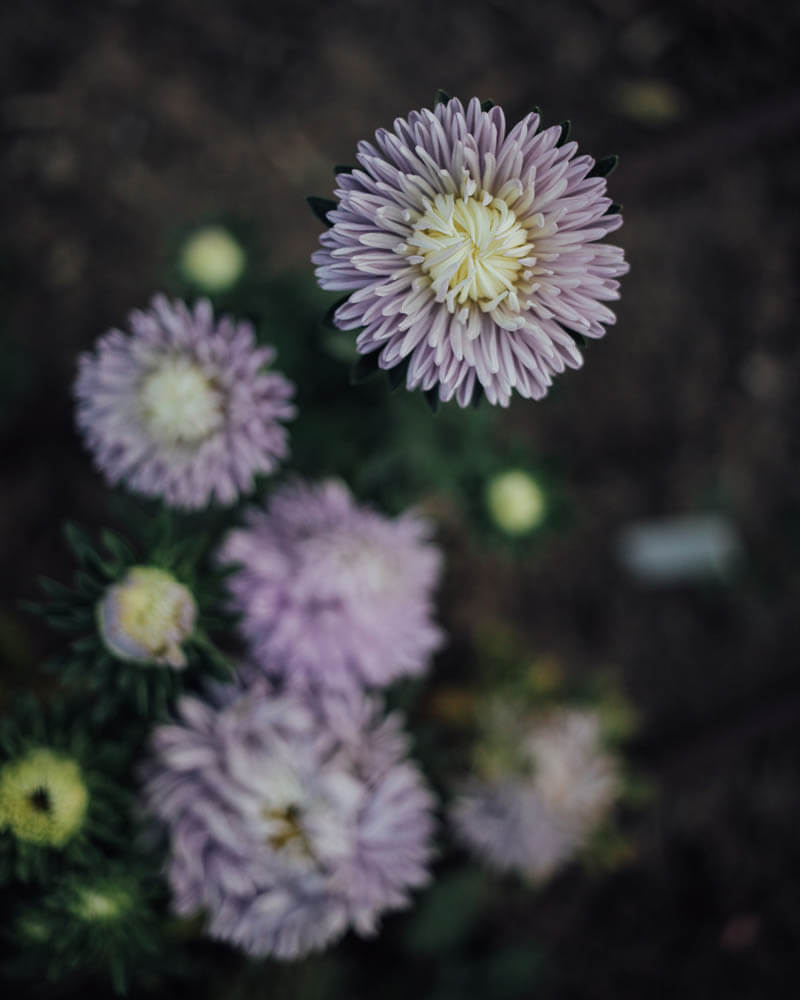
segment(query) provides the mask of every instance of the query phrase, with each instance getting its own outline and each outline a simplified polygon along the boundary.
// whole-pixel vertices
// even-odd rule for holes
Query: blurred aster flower
[[[294,388],[281,374],[262,371],[274,358],[273,348],[256,346],[252,325],[225,317],[215,323],[210,302],[201,299],[191,311],[184,303],[154,296],[149,310],[130,313],[131,335],[113,329],[98,341],[95,352],[81,355],[75,389],[78,425],[100,469],[112,485],[123,481],[134,491],[182,508],[195,509],[214,501],[227,506],[252,489],[255,474],[271,474],[288,451],[286,431],[279,422],[295,415],[289,400]]]
[[[490,865],[503,870],[516,870],[535,880],[545,880],[583,848],[607,815],[622,789],[617,759],[602,744],[602,726],[599,714],[589,710],[560,708],[522,723],[504,710],[496,718],[498,743],[484,748],[478,762],[482,776],[471,781],[453,806],[451,817],[460,840]]]
[[[186,697],[180,701],[180,722],[154,730],[154,759],[144,793],[150,808],[167,826],[170,842],[169,879],[176,911],[186,916],[204,908],[208,916],[208,933],[253,955],[292,959],[327,946],[351,927],[362,936],[375,933],[381,913],[408,905],[409,891],[428,881],[433,800],[415,766],[403,758],[404,746],[395,718],[379,720],[373,702],[338,699],[316,703],[292,693],[272,694],[263,679],[242,692],[235,687],[218,691],[219,706]]]
[[[221,561],[240,565],[228,579],[235,609],[242,614],[241,628],[259,665],[268,673],[284,676],[290,684],[341,689],[366,685],[385,685],[403,675],[417,675],[425,670],[429,656],[441,644],[442,634],[431,620],[432,592],[440,571],[440,553],[429,540],[429,525],[409,512],[393,520],[356,504],[343,483],[328,481],[318,485],[292,484],[274,494],[266,511],[251,509],[246,514],[247,527],[229,533],[220,552]]]
[[[545,396],[554,374],[582,363],[575,336],[599,338],[616,318],[604,302],[619,298],[617,277],[629,270],[620,248],[597,242],[622,224],[618,209],[606,195],[606,177],[617,161],[612,157],[596,162],[589,155],[577,155],[577,143],[565,141],[567,128],[558,125],[541,131],[539,114],[529,114],[508,133],[501,107],[483,109],[476,97],[465,107],[455,98],[395,120],[393,133],[379,128],[374,143],[359,142],[357,157],[360,168],[337,176],[336,203],[316,205],[332,228],[321,236],[322,249],[312,255],[321,287],[353,293],[333,314],[339,329],[363,328],[356,343],[361,354],[376,354],[379,367],[387,370],[407,361],[407,388],[438,389],[440,398],[467,406],[481,389],[491,403],[507,406],[513,389],[534,400]]]

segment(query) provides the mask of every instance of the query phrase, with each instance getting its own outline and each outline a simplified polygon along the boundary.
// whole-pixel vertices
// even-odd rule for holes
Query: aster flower
[[[230,532],[221,549],[220,560],[240,566],[228,579],[234,607],[242,616],[241,627],[256,661],[268,673],[282,676],[291,684],[342,689],[364,685],[385,685],[401,676],[420,674],[443,637],[431,619],[432,591],[440,571],[440,553],[430,542],[427,522],[409,512],[393,520],[356,504],[343,483],[328,481],[315,486],[298,483],[284,487],[274,494],[266,510],[250,509],[246,515],[246,527]]]
[[[32,698],[21,699],[10,714],[0,718],[0,884],[12,876],[25,881],[45,879],[51,867],[67,861],[85,862],[98,856],[99,845],[115,843],[120,833],[120,821],[125,812],[125,796],[115,779],[128,759],[124,740],[111,744],[89,731],[73,706],[59,705],[45,713]]]
[[[332,228],[319,239],[323,248],[312,255],[321,287],[351,293],[333,316],[339,329],[363,328],[356,342],[361,355],[374,354],[383,370],[407,363],[407,388],[438,389],[439,397],[466,406],[482,391],[491,403],[507,406],[513,389],[526,398],[543,398],[555,374],[583,363],[575,337],[599,338],[616,318],[604,302],[618,298],[618,277],[628,270],[620,248],[597,242],[622,225],[618,209],[606,195],[605,177],[617,160],[579,155],[560,125],[540,131],[540,115],[532,112],[508,132],[501,107],[483,108],[475,97],[464,108],[457,98],[394,120],[393,131],[378,129],[373,143],[358,143],[358,169],[337,175],[336,204],[322,213]]]
[[[601,717],[591,710],[559,708],[526,720],[516,719],[506,705],[495,718],[495,744],[483,747],[478,759],[480,775],[469,782],[452,809],[451,818],[459,839],[488,864],[502,870],[515,870],[535,880],[545,880],[583,849],[610,811],[621,790],[619,765],[614,755],[603,746]]]
[[[48,599],[30,607],[43,614],[51,626],[75,634],[69,651],[52,665],[65,683],[96,694],[90,709],[98,720],[111,714],[121,701],[130,704],[142,715],[165,714],[170,701],[181,692],[185,684],[196,684],[201,678],[230,676],[227,661],[208,636],[208,629],[216,627],[217,573],[210,567],[202,571],[202,548],[193,537],[180,542],[165,542],[162,536],[169,532],[169,524],[156,521],[149,526],[151,537],[144,553],[139,555],[123,538],[110,531],[102,532],[103,548],[95,548],[88,536],[74,525],[67,526],[67,540],[79,566],[74,588],[52,580],[41,581]]]
[[[191,311],[184,303],[155,296],[148,311],[133,311],[129,318],[131,335],[114,329],[100,339],[94,352],[81,355],[75,389],[77,401],[77,424],[100,469],[112,485],[123,481],[135,492],[162,499],[169,505],[187,509],[199,509],[214,501],[227,506],[252,489],[255,474],[271,474],[287,452],[287,433],[279,422],[295,415],[289,401],[294,388],[282,375],[263,371],[275,355],[271,347],[256,347],[251,324],[224,317],[215,323],[210,302],[201,299]]]
[[[67,871],[53,880],[36,899],[27,901],[11,913],[10,934],[15,947],[15,958],[7,970],[11,975],[30,981],[33,972],[39,981],[43,979],[62,984],[88,978],[107,977],[116,995],[124,994],[131,981],[158,970],[164,947],[164,934],[158,907],[162,890],[153,868],[137,857],[120,862],[102,862],[91,869]]]
[[[179,722],[156,728],[153,738],[154,758],[144,792],[150,810],[166,824],[171,848],[167,872],[176,912],[187,915],[206,910],[209,936],[228,942],[251,955],[291,959],[328,946],[350,928],[363,936],[376,932],[381,913],[408,905],[410,890],[426,883],[432,827],[432,798],[415,766],[403,758],[404,745],[395,719],[380,720],[375,706],[364,699],[313,701],[292,693],[272,694],[263,680],[243,692],[235,686],[218,691],[218,705],[187,697],[181,699]]]

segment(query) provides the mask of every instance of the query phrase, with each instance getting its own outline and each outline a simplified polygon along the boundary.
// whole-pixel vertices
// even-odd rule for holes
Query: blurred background
[[[451,721],[479,663],[502,655],[552,664],[573,680],[611,671],[635,707],[641,724],[629,745],[630,762],[652,791],[646,804],[623,819],[628,847],[612,866],[591,872],[574,865],[538,892],[476,876],[441,882],[448,890],[423,897],[414,924],[394,916],[376,943],[351,941],[327,956],[299,965],[237,974],[222,948],[208,996],[422,997],[764,997],[796,989],[800,934],[800,473],[800,350],[796,336],[800,81],[793,66],[800,21],[799,5],[727,0],[549,0],[455,5],[396,0],[338,3],[189,0],[11,3],[0,7],[0,402],[0,648],[2,697],[23,686],[55,640],[18,609],[41,573],[64,579],[72,570],[59,533],[62,517],[94,524],[108,517],[108,493],[74,433],[70,394],[77,354],[157,291],[191,294],[176,263],[183,240],[201,224],[226,224],[248,253],[245,283],[226,305],[258,318],[263,337],[279,346],[278,367],[299,383],[300,414],[291,432],[300,471],[339,474],[390,511],[418,502],[437,520],[449,567],[441,596],[441,617],[451,637],[417,713]],[[382,381],[349,386],[352,336],[323,331],[318,321],[335,297],[317,291],[309,259],[321,227],[303,201],[307,194],[331,197],[334,164],[352,162],[357,142],[411,109],[431,105],[437,88],[502,104],[511,123],[538,104],[548,125],[570,119],[582,152],[622,156],[608,191],[624,208],[625,225],[615,237],[631,263],[613,329],[587,351],[584,369],[564,375],[544,403],[516,402],[496,421],[484,411],[430,414],[421,396],[390,395]],[[529,538],[503,536],[482,503],[488,478],[505,466],[526,469],[548,492],[551,517]]]

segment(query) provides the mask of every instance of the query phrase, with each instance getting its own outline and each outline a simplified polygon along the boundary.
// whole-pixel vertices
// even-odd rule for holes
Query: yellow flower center
[[[465,197],[457,197],[452,194],[437,194],[433,200],[425,199],[425,211],[416,222],[412,233],[407,242],[410,252],[422,258],[420,267],[429,277],[438,300],[445,301],[450,313],[471,301],[477,303],[485,311],[489,311],[514,293],[515,286],[524,266],[522,261],[533,253],[527,233],[505,201],[493,197],[486,191]]]
[[[131,568],[123,580],[109,587],[98,606],[98,623],[101,636],[108,649],[121,659],[134,662],[163,664],[178,669],[186,666],[186,657],[180,645],[193,631],[196,618],[196,604],[190,591],[169,573],[158,568],[137,566]]]
[[[7,827],[20,840],[51,847],[61,847],[79,830],[83,823],[88,805],[89,795],[79,767],[75,761],[44,748],[32,751],[22,759],[10,762],[0,769],[0,829]]]
[[[139,400],[144,420],[148,429],[159,441],[171,446],[196,444],[219,429],[224,422],[223,395],[208,378],[199,366],[187,358],[178,356],[167,360],[143,381],[139,391]]]
[[[292,804],[282,809],[266,807],[262,810],[262,816],[268,822],[270,829],[267,842],[275,851],[283,851],[287,849],[296,854],[306,857],[311,857],[312,853],[308,839],[300,823],[301,815],[299,807]]]

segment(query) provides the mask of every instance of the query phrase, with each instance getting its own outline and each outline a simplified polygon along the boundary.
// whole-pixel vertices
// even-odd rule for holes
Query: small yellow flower
[[[89,801],[89,795],[81,770],[75,761],[45,748],[37,748],[22,758],[5,764],[0,770],[0,829],[8,828],[19,840],[50,847],[61,847],[82,828]]]

